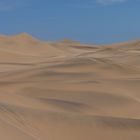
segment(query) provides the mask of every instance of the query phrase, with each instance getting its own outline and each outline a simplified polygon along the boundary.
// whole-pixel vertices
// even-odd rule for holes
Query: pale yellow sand
[[[5,36],[0,36],[0,139],[3,140],[140,140],[140,42],[136,41],[109,45],[99,46],[81,44],[67,40],[54,43],[50,43],[42,42],[24,33],[19,35],[9,37]]]

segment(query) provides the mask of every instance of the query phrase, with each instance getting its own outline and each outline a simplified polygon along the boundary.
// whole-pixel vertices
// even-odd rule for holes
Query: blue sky
[[[140,0],[0,0],[0,33],[9,35],[16,34],[23,32],[26,32],[30,34],[43,40],[49,40],[51,41],[56,40],[60,40],[65,38],[69,38],[75,40],[83,42],[83,43],[96,44],[110,43],[123,41],[136,39],[140,39]]]

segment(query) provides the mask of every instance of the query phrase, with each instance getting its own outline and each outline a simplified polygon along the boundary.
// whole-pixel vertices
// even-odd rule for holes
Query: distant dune
[[[133,41],[122,43],[107,45],[89,45],[66,39],[58,42],[47,42],[41,41],[25,33],[13,36],[8,36],[0,35],[0,116],[0,139],[3,140],[140,140],[140,41]]]

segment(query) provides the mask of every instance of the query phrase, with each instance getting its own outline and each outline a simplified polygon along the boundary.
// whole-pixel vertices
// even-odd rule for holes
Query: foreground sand
[[[140,140],[140,42],[136,41],[117,44],[106,46],[99,46],[81,45],[75,42],[66,42],[68,41],[52,43],[41,42],[26,34],[21,34],[19,35],[10,37],[4,36],[0,36],[0,139],[5,140]]]

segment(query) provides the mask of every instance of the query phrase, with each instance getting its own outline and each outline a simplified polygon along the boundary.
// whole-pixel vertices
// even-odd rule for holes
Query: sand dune
[[[140,140],[140,58],[140,41],[135,41],[102,46],[81,44],[78,42],[70,40],[66,40],[58,42],[43,42],[25,33],[13,36],[0,36],[0,133],[0,138],[4,140],[57,140],[110,140]]]

